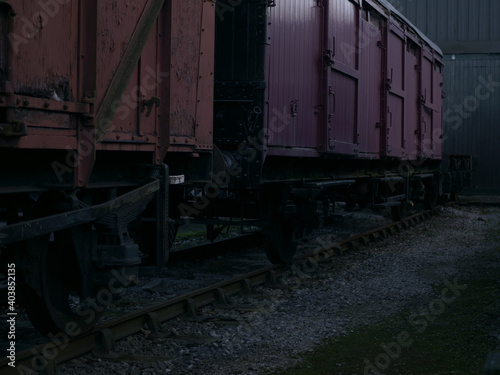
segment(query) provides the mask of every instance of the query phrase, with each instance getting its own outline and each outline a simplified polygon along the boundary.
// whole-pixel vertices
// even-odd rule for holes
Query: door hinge
[[[334,51],[329,49],[324,52],[324,58],[325,68],[329,67],[333,67],[334,63],[335,65],[334,56]]]

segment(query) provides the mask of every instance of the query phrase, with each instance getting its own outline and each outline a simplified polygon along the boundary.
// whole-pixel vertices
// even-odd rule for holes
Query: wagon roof
[[[421,31],[407,18],[399,11],[387,0],[376,0],[390,11],[391,15],[395,15],[406,23],[414,30],[421,39],[425,41],[428,45],[442,56],[444,55],[440,47],[430,39]]]

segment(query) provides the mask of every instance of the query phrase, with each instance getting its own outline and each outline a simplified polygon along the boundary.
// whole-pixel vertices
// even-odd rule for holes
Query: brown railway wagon
[[[191,167],[200,179],[207,177],[211,166],[215,3],[207,0],[80,0],[0,1],[0,247],[2,264],[11,260],[18,265],[18,293],[36,327],[44,333],[64,331],[68,322],[78,322],[81,333],[91,328],[100,314],[90,317],[81,313],[100,287],[107,284],[112,268],[137,266],[146,254],[162,267],[168,256],[168,198],[169,172],[164,163]],[[80,314],[69,303],[80,300]]]
[[[167,151],[188,153],[210,151],[211,144],[213,40],[214,4],[209,1],[170,1],[163,5],[163,1],[22,1],[0,2],[2,61],[0,84],[0,106],[3,126],[0,135],[1,150],[63,150],[63,157],[51,155],[53,175],[47,177],[43,184],[65,184],[80,187],[89,185],[94,165],[99,153],[110,152],[128,153],[153,165],[163,163]],[[73,151],[74,161],[65,154]]]

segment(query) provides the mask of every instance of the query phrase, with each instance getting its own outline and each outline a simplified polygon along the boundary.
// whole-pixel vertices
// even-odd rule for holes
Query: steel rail
[[[279,279],[290,266],[286,265],[274,265],[224,281],[206,287],[158,304],[150,306],[135,312],[127,314],[114,320],[98,325],[92,332],[65,342],[62,338],[63,333],[54,336],[50,341],[16,354],[16,368],[10,367],[5,356],[0,362],[0,374],[43,374],[50,375],[54,373],[56,365],[65,362],[92,351],[104,353],[112,351],[114,342],[140,332],[145,328],[153,334],[161,334],[161,323],[183,315],[196,319],[198,309],[217,302],[226,303],[226,297],[240,293],[250,293],[252,288],[266,284],[276,284]],[[312,259],[318,261],[327,260],[332,256],[341,254],[346,251],[354,249],[358,246],[373,243],[414,226],[430,218],[441,211],[442,205],[431,210],[422,212],[395,222],[329,245],[316,249],[309,253],[296,258],[293,263],[306,262]]]

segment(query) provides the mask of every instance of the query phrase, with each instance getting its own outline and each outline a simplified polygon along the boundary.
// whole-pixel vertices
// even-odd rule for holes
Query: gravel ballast
[[[202,314],[207,320],[197,323],[177,319],[162,325],[169,337],[153,338],[148,333],[123,340],[116,344],[117,357],[113,360],[100,359],[89,355],[60,366],[57,374],[259,374],[298,364],[301,354],[312,350],[326,340],[349,335],[359,327],[375,324],[389,316],[414,309],[437,298],[436,287],[443,285],[458,285],[483,268],[500,271],[500,208],[452,207],[445,209],[439,216],[375,245],[370,245],[331,259],[327,262],[294,272],[290,271],[279,286],[258,288],[252,296],[230,298],[232,309],[204,308]],[[497,326],[492,325],[491,336],[498,335]],[[463,265],[473,265],[469,275]]]

